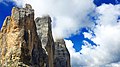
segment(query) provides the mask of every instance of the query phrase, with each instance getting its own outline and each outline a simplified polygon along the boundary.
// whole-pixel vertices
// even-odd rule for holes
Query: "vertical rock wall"
[[[41,40],[42,46],[44,50],[45,50],[47,55],[48,55],[48,59],[49,67],[54,67],[53,62],[54,64],[54,49],[55,49],[54,45],[54,41],[52,36],[51,23],[51,18],[48,16],[42,16],[44,17],[39,18],[41,17],[36,18],[35,23],[36,23],[37,31],[38,35]]]
[[[59,40],[55,42],[52,36],[51,23],[52,22],[50,17],[48,16],[39,17],[34,20],[34,11],[31,6],[32,5],[26,4],[26,6],[25,8],[21,8],[13,7],[12,11],[11,16],[6,17],[4,23],[0,32],[0,67],[70,67],[70,56],[68,51],[65,45],[65,43],[63,39]]]
[[[65,42],[63,39],[58,39],[57,41],[56,39],[55,46],[55,52],[54,56],[55,54],[54,59],[54,63],[55,67],[70,67],[70,55],[66,47]]]

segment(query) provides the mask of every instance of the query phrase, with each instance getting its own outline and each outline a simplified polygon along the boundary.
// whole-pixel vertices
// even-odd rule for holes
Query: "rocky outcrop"
[[[44,50],[45,50],[47,55],[48,55],[48,59],[49,67],[54,67],[54,63],[53,65],[54,61],[54,49],[55,49],[54,45],[54,41],[52,36],[51,25],[51,18],[48,16],[44,16],[41,18],[39,17],[35,19],[36,27],[37,27],[37,31],[38,35],[41,40],[42,46]]]
[[[1,30],[2,31],[1,36],[2,36],[0,40],[1,40],[1,45],[0,43],[1,51],[1,58],[2,56],[1,60],[2,66],[4,66],[9,67],[7,66],[14,67],[23,67],[23,66],[27,67],[31,66],[38,67],[45,67],[42,65],[47,65],[46,62],[45,57],[47,56],[44,50],[43,48],[42,50],[41,42],[37,34],[36,29],[36,28],[34,20],[34,11],[31,7],[31,6],[27,4],[26,7],[27,8],[21,8],[13,7],[12,11],[12,15],[7,17],[5,20]]]
[[[1,30],[0,33],[0,62],[1,66],[0,67],[70,67],[70,56],[68,51],[65,45],[65,43],[63,39],[60,40],[56,42],[54,42],[54,40],[52,36],[51,23],[52,22],[50,16],[47,16],[39,17],[34,20],[34,11],[31,6],[32,5],[26,4],[26,7],[24,8],[13,7],[12,11],[12,15],[7,17],[6,18],[3,25]]]
[[[63,39],[59,39],[57,40],[56,40],[55,44],[55,48],[54,61],[54,66],[57,67],[70,67],[70,55],[67,48],[66,49],[65,41]]]

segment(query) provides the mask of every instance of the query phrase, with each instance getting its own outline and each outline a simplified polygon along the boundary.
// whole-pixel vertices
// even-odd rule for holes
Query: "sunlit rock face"
[[[0,32],[0,67],[70,67],[70,56],[65,44],[64,40],[62,39],[58,41],[54,42],[53,35],[52,37],[51,22],[52,22],[50,16],[46,15],[48,16],[39,17],[34,20],[34,11],[31,6],[32,5],[26,4],[26,7],[24,8],[13,7],[12,11],[11,16],[6,17],[6,18]]]
[[[12,15],[7,17],[5,20],[1,30],[0,42],[1,52],[1,62],[2,66],[10,66],[15,67],[13,66],[17,67],[18,66],[23,67],[23,66],[27,67],[31,66],[38,67],[42,67],[47,66],[47,60],[46,58],[47,56],[43,48],[42,47],[41,42],[37,34],[36,30],[36,26],[34,20],[34,11],[31,6],[27,4],[25,8],[21,8],[13,7],[12,11]]]
[[[48,59],[49,67],[54,67],[54,63],[53,65],[54,61],[54,49],[55,49],[54,45],[54,41],[52,36],[51,25],[51,18],[48,16],[42,16],[44,17],[39,18],[41,17],[36,18],[35,21],[37,29],[37,32],[39,37],[41,41],[42,47],[46,52],[47,56],[48,54]]]

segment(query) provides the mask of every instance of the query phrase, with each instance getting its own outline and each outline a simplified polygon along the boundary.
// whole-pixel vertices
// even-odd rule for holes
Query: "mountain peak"
[[[32,9],[32,6],[28,4],[27,3],[25,8],[23,8],[13,7],[11,16],[6,17],[4,23],[0,32],[0,62],[1,67],[21,67],[70,67],[70,56],[65,44],[64,40],[62,38],[59,42],[54,42],[53,35],[52,37],[51,23],[52,21],[50,16],[49,15],[41,17],[39,17],[34,20],[34,9]],[[63,44],[62,46],[60,45]]]

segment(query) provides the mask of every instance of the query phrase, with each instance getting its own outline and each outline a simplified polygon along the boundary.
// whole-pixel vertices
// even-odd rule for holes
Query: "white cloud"
[[[120,62],[116,62],[118,63],[113,63],[105,65],[107,67],[120,67]]]
[[[74,50],[73,45],[74,45],[71,40],[65,40],[66,46],[70,53],[71,63],[72,67],[79,67],[80,65],[80,63],[85,64],[81,62],[85,62],[80,60],[82,60],[82,59],[79,52],[75,52],[75,48]]]
[[[96,23],[98,23],[93,30],[95,35],[97,35],[93,38],[91,35],[91,33],[84,33],[84,36],[89,39],[90,39],[97,44],[97,46],[93,46],[89,43],[87,41],[83,41],[84,43],[84,45],[82,45],[82,50],[79,52],[75,52],[75,50],[73,47],[74,44],[69,40],[65,40],[66,44],[71,56],[71,59],[72,67],[89,66],[87,67],[93,66],[91,67],[102,66],[112,66],[112,67],[120,65],[120,49],[119,51],[120,45],[120,34],[119,36],[120,30],[120,20],[117,19],[120,14],[120,5],[114,5],[108,4],[110,5],[103,4],[102,6],[98,7],[97,8],[96,12],[99,13],[98,20],[97,18]],[[55,38],[61,38],[68,37],[72,34],[74,34],[78,33],[80,28],[83,27],[92,27],[95,25],[88,19],[90,18],[86,15],[89,13],[93,10],[94,10],[95,7],[93,3],[93,0],[55,0],[25,0],[17,1],[19,0],[14,0],[17,4],[18,6],[25,5],[25,3],[28,3],[32,5],[32,6],[35,10],[35,16],[41,16],[45,14],[49,14],[52,18],[53,22],[51,23],[54,25],[52,29],[53,29],[53,34]]]
[[[75,34],[78,33],[80,28],[86,26],[90,27],[95,23],[90,23],[89,17],[86,15],[88,14],[94,9],[95,5],[93,4],[93,0],[20,0],[20,2],[17,0],[12,0],[15,1],[19,6],[21,5],[25,5],[25,3],[31,4],[32,6],[35,10],[35,15],[36,17],[41,16],[45,14],[49,14],[52,18],[53,20],[52,24],[54,25],[52,29],[53,30],[53,34],[54,38],[63,38],[71,36],[71,34]]]
[[[97,46],[93,45],[92,45],[86,41],[84,39],[84,45],[82,45],[82,49],[78,52],[75,52],[74,48],[73,47],[73,43],[69,40],[70,41],[65,40],[66,43],[71,55],[72,63],[72,67],[78,67],[82,66],[95,67],[99,66],[104,67],[119,67],[120,65],[120,34],[119,36],[120,32],[120,23],[118,19],[118,16],[120,16],[120,5],[114,5],[108,4],[110,5],[103,4],[102,6],[98,7],[97,6],[97,11],[100,15],[99,17],[98,15],[98,20],[96,22],[99,24],[97,25],[96,26],[94,30],[93,30],[95,35],[97,35],[93,38],[91,38],[91,33],[84,33],[84,35],[85,37],[90,39],[90,37],[92,41],[97,44]]]
[[[85,39],[86,38],[91,39],[93,37],[92,34],[93,33],[89,33],[85,32],[83,34]]]

